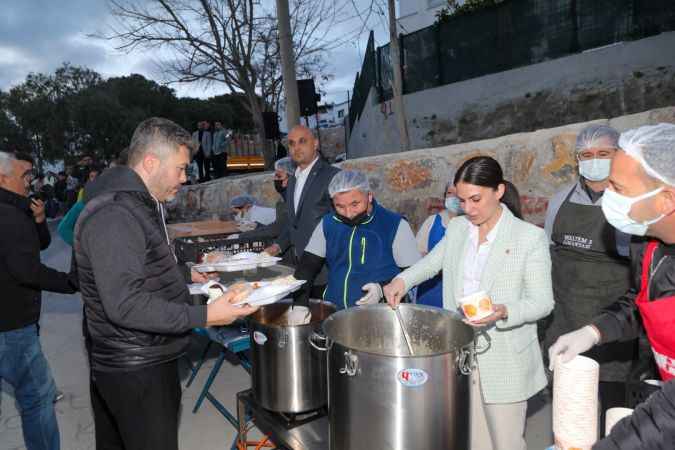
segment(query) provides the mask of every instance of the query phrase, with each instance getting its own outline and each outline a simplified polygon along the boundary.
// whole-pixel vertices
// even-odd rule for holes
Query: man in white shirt
[[[322,217],[332,209],[332,205],[328,190],[328,186],[334,175],[339,172],[338,168],[332,166],[322,159],[318,149],[318,141],[311,129],[299,124],[288,133],[288,144],[291,158],[297,167],[293,176],[289,178],[286,201],[288,209],[288,224],[274,243],[264,251],[274,256],[286,251],[289,247],[293,247],[292,255],[297,262],[318,223]]]

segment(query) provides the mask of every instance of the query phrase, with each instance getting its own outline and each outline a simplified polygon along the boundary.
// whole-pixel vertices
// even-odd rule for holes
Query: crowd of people
[[[660,375],[665,385],[593,448],[600,449],[668,449],[675,440],[674,343],[672,332],[675,315],[675,265],[672,258],[675,239],[675,125],[659,124],[620,133],[606,126],[591,125],[578,133],[575,150],[579,168],[578,181],[560,191],[550,202],[544,230],[523,220],[517,187],[505,179],[500,162],[488,156],[471,157],[448,176],[442,209],[425,220],[415,236],[404,211],[393,211],[378,203],[367,175],[359,170],[341,170],[322,159],[316,138],[308,127],[296,126],[288,134],[289,157],[276,161],[273,181],[280,198],[274,208],[265,207],[246,194],[232,199],[229,205],[237,220],[259,223],[262,227],[245,233],[271,233],[277,236],[265,252],[281,256],[295,268],[295,278],[309,280],[296,295],[295,319],[306,319],[309,298],[322,298],[344,309],[386,302],[394,308],[406,301],[457,311],[462,298],[484,290],[492,300],[492,314],[468,324],[481,331],[477,339],[489,339],[489,345],[476,355],[475,379],[480,394],[470,414],[482,414],[487,422],[489,443],[496,450],[525,450],[526,402],[552,382],[546,371],[584,352],[602,363],[600,394],[603,410],[624,403],[625,384],[633,367],[654,352],[655,374],[646,367],[640,377]],[[105,171],[85,187],[75,219],[68,224],[74,255],[71,273],[60,273],[40,264],[39,251],[50,244],[43,201],[28,198],[33,175],[30,157],[0,152],[0,278],[11,300],[0,305],[0,345],[0,370],[0,376],[14,386],[21,412],[25,439],[28,449],[59,449],[59,438],[53,404],[55,388],[39,342],[40,291],[80,292],[84,305],[84,334],[90,367],[90,385],[97,449],[177,449],[180,395],[177,360],[185,351],[191,328],[227,325],[256,311],[256,307],[234,307],[248,292],[231,288],[220,298],[205,306],[193,305],[185,284],[208,281],[208,277],[176,263],[167,230],[164,203],[171,200],[187,180],[186,172],[193,157],[206,179],[215,158],[214,139],[205,123],[193,135],[167,119],[150,118],[137,126],[122,163]]]
[[[202,121],[197,124],[197,130],[193,132],[192,137],[193,142],[192,151],[192,157],[198,168],[198,177],[197,181],[200,183],[213,179],[217,179],[227,175],[227,161],[228,157],[227,148],[232,136],[232,132],[224,128],[221,122],[215,120],[212,132],[210,122],[206,121]]]

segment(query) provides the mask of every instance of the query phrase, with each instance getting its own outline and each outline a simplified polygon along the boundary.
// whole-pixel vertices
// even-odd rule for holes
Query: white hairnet
[[[675,186],[675,125],[671,124],[662,123],[655,125],[643,126],[635,129],[629,130],[621,134],[619,141],[619,147],[632,157],[638,161],[649,175],[671,186]]]
[[[292,174],[295,172],[296,166],[292,159],[289,157],[285,157],[275,161],[274,166],[275,170],[283,170],[288,174]]]
[[[328,188],[329,194],[331,198],[336,194],[353,190],[358,190],[364,193],[370,192],[370,185],[368,179],[364,173],[356,170],[342,170],[333,177]]]
[[[240,195],[235,197],[230,200],[230,208],[240,208],[247,205],[254,205],[257,203],[256,198],[247,194],[243,194],[245,195]]]
[[[587,126],[579,132],[576,141],[575,150],[577,154],[589,148],[603,147],[607,147],[607,146],[616,148],[619,140],[619,132],[613,128],[606,125],[593,124]]]

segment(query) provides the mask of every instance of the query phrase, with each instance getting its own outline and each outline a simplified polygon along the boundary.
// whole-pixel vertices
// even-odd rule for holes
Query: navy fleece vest
[[[393,243],[402,217],[382,207],[373,200],[373,211],[369,220],[365,223],[354,227],[344,224],[331,213],[324,216],[322,220],[323,231],[326,239],[326,263],[328,267],[328,283],[324,299],[335,303],[338,309],[354,306],[356,301],[365,294],[361,289],[367,283],[389,281],[400,272],[393,255]]]

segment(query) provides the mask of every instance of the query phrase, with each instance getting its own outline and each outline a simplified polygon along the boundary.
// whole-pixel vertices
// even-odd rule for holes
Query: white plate
[[[271,282],[259,282],[261,286],[260,288],[256,289],[245,299],[234,305],[240,306],[246,304],[253,306],[262,306],[274,303],[287,297],[291,293],[296,291],[307,281],[303,280],[298,280],[292,284],[284,285],[280,284],[276,285]]]

